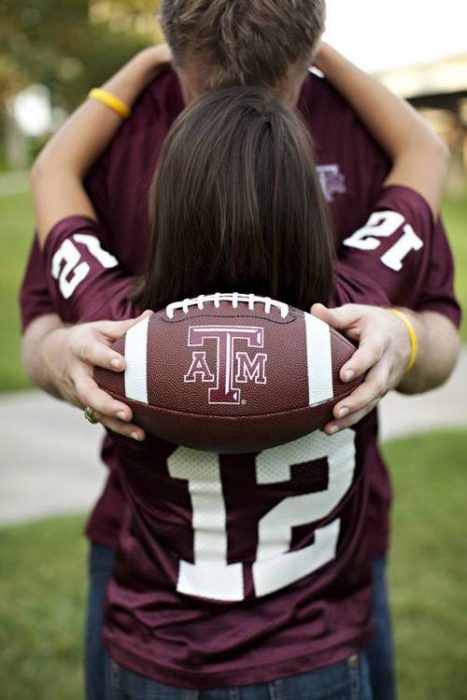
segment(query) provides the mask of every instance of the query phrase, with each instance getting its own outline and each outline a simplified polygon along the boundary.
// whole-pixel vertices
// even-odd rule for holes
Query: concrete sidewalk
[[[26,392],[4,395],[0,399],[0,525],[31,520],[44,516],[88,511],[96,499],[102,487],[106,474],[99,461],[99,445],[103,430],[87,423],[79,411],[38,392]],[[467,348],[464,348],[458,366],[449,382],[440,389],[414,397],[404,397],[393,393],[384,399],[381,408],[382,438],[386,439],[439,428],[467,427]]]

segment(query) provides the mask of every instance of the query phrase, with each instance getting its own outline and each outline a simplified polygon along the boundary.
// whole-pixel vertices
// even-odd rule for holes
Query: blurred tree
[[[78,104],[91,86],[98,85],[140,48],[162,40],[156,17],[159,0],[60,0],[1,0],[0,8],[0,110],[4,109],[6,100],[30,83],[41,83],[49,88],[53,105],[70,110]]]

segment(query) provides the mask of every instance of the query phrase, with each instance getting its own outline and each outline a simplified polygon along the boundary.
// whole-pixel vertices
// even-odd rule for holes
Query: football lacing
[[[201,295],[195,298],[190,299],[186,299],[180,302],[176,302],[171,304],[166,307],[166,314],[169,319],[173,319],[175,311],[182,310],[185,314],[189,314],[189,308],[195,306],[200,310],[204,310],[204,305],[208,303],[213,303],[215,308],[219,308],[221,302],[230,302],[235,310],[238,308],[239,303],[247,303],[250,311],[254,311],[255,304],[263,304],[266,315],[270,313],[272,307],[279,310],[282,318],[286,318],[289,312],[289,306],[285,303],[274,300],[268,297],[263,297],[252,294],[229,293],[227,294],[217,293],[212,295]]]

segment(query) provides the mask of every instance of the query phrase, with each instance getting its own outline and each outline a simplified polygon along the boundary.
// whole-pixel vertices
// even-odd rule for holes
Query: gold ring
[[[92,424],[96,424],[99,422],[95,415],[94,409],[89,406],[85,408],[84,412],[84,416],[87,421]]]

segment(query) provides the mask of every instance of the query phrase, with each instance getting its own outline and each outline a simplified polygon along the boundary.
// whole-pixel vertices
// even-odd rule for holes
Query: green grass
[[[392,442],[385,446],[384,452],[392,469],[396,494],[393,521],[393,535],[391,577],[391,595],[394,614],[401,699],[420,700],[460,700],[466,698],[467,678],[467,540],[465,514],[467,431],[439,433]]]
[[[456,266],[456,273],[455,282],[456,290],[460,303],[464,310],[464,317],[461,331],[462,339],[467,342],[467,234],[467,193],[463,198],[453,199],[446,199],[443,208],[443,215],[449,238],[452,248]]]
[[[27,193],[0,196],[0,241],[2,253],[0,260],[0,315],[3,324],[2,339],[0,346],[0,391],[20,389],[29,386],[19,361],[19,322],[17,302],[17,296],[31,240],[31,233],[33,229],[33,216],[30,198]],[[464,199],[446,201],[444,208],[444,216],[457,263],[457,289],[462,303],[467,309],[467,195]],[[462,338],[467,342],[467,323],[463,323]]]
[[[465,457],[467,446],[467,431],[453,431],[396,441],[385,445],[384,451],[392,468],[396,492],[391,570],[391,595],[395,622],[400,700],[462,700],[466,698],[467,676],[467,542],[465,522]],[[0,531],[1,568],[0,585],[0,684],[2,700],[80,700],[83,696],[81,673],[82,645],[82,618],[84,607],[84,543],[81,537],[82,518],[59,518]]]
[[[0,694],[3,700],[78,700],[83,698],[82,670],[82,640],[85,575],[84,541],[81,535],[83,520],[77,517],[56,519],[0,530],[1,571],[0,585]]]
[[[0,243],[1,247],[0,266],[0,316],[2,320],[2,341],[0,345],[0,391],[7,391],[19,389],[29,386],[20,362],[20,327],[17,297],[32,237],[33,225],[32,205],[29,194],[25,193],[0,196]]]

